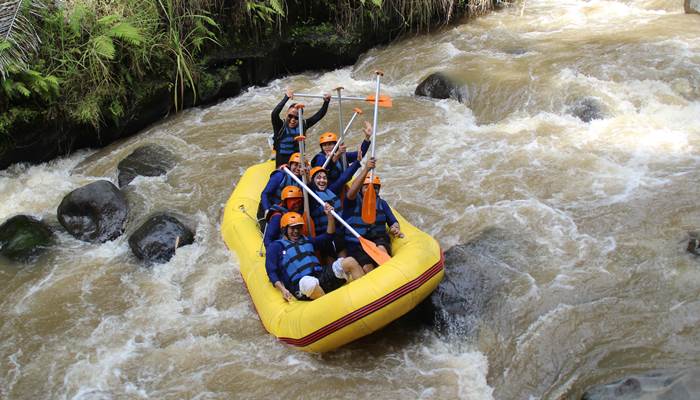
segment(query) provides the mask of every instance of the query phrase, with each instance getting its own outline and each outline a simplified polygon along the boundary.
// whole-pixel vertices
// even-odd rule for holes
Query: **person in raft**
[[[345,281],[357,279],[363,276],[364,272],[358,263],[352,257],[339,258],[330,266],[322,266],[315,254],[315,246],[322,242],[331,240],[332,236],[335,231],[335,221],[330,212],[334,209],[329,205],[325,205],[324,210],[328,218],[327,231],[323,234],[310,239],[302,235],[302,231],[304,224],[303,218],[299,213],[289,212],[282,216],[280,225],[283,232],[283,237],[271,243],[267,249],[265,266],[270,282],[279,290],[286,301],[291,301],[293,297],[301,300],[316,299],[341,286]]]
[[[270,207],[270,211],[267,216],[267,227],[264,232],[263,243],[266,249],[270,243],[281,238],[281,219],[284,214],[288,212],[295,212],[303,215],[303,194],[301,189],[297,186],[290,186],[292,185],[284,187],[281,194],[281,202]],[[324,232],[326,228],[324,225]]]
[[[352,178],[361,165],[360,161],[355,160],[340,176],[335,182],[330,183],[328,177],[328,171],[319,166],[311,168],[310,177],[311,181],[310,188],[326,203],[331,205],[338,213],[342,213],[342,205],[340,197],[341,192],[345,186]],[[322,260],[333,259],[337,257],[346,255],[344,235],[344,229],[340,229],[335,235],[333,241],[319,247],[319,252]],[[325,232],[328,221],[323,209],[318,203],[314,203],[310,208],[310,214],[314,221],[315,230],[315,234],[319,235]],[[368,163],[370,169],[374,166],[374,160],[370,160]]]
[[[376,194],[376,219],[374,224],[367,224],[361,219],[362,212],[363,198],[370,183],[369,170],[375,166],[374,162],[368,162],[353,182],[345,197],[342,216],[349,225],[358,232],[361,236],[374,242],[381,251],[391,255],[391,244],[387,229],[388,225],[390,235],[402,238],[403,236],[398,222],[387,203],[379,197],[381,182],[379,177],[375,174],[372,181]],[[347,254],[355,259],[362,267],[366,274],[377,265],[370,256],[365,253],[356,237],[346,230],[344,237],[347,249]]]
[[[273,130],[273,147],[276,153],[276,166],[278,167],[287,161],[292,154],[299,151],[297,143],[294,138],[300,135],[299,127],[297,103],[293,103],[288,107],[284,121],[280,118],[280,114],[284,106],[290,98],[293,98],[293,90],[287,89],[285,95],[279,104],[273,110],[271,114],[271,119]],[[326,113],[332,95],[325,93],[321,109],[308,119],[305,118],[303,122],[304,131],[306,131],[322,119]]]
[[[345,144],[341,144],[326,167],[329,185],[337,181],[345,169],[341,159],[343,153],[345,153],[348,164],[349,165],[361,158],[363,153],[365,155],[371,143],[372,127],[368,121],[365,121],[365,127],[363,131],[365,136],[359,151],[347,152]],[[311,162],[311,167],[322,167],[331,153],[338,140],[338,136],[332,132],[325,132],[320,137],[319,142],[321,151],[315,155]]]
[[[268,182],[262,192],[260,204],[257,215],[259,221],[267,221],[271,207],[278,204],[282,201],[281,197],[283,189],[289,186],[294,186],[299,187],[295,180],[290,177],[287,173],[280,168],[273,171],[270,175]],[[287,166],[291,172],[301,179],[301,175],[306,171],[302,166],[300,153],[294,153],[289,157]],[[265,228],[261,227],[262,231]]]

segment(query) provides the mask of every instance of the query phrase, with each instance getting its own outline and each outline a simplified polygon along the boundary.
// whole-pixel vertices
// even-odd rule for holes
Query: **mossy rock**
[[[30,216],[24,215],[17,215],[4,222],[0,227],[0,255],[12,260],[26,262],[33,260],[54,243],[54,235],[50,228],[42,222]]]

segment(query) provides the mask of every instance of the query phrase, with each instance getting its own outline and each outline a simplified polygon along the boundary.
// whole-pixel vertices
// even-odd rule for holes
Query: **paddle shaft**
[[[294,97],[313,98],[324,98],[324,95],[304,94],[300,94],[294,93]],[[350,100],[365,101],[369,100],[365,97],[351,96],[342,96],[342,100]],[[338,97],[340,100],[341,96]]]
[[[375,152],[376,136],[378,121],[378,102],[380,90],[380,81],[381,73],[377,72],[376,76],[376,80],[375,99],[374,106],[373,125],[371,147],[371,158],[375,158]],[[374,182],[373,181],[374,173],[374,167],[370,172],[370,183]]]
[[[355,111],[354,113],[344,130],[343,130],[339,139],[336,143],[330,154],[326,159],[326,160],[321,168],[326,169],[329,163],[333,156],[336,152],[340,145],[343,143],[345,134],[346,134],[356,117],[359,113]],[[343,166],[347,168],[347,164]],[[345,154],[342,155],[345,156]]]
[[[301,185],[305,193],[309,193],[322,207],[326,203],[317,195],[303,182],[287,168],[283,166],[283,170],[299,184]],[[336,213],[334,209],[330,212],[334,217],[338,221],[343,224],[345,228],[349,230],[355,237],[360,238],[360,234],[355,230]]]
[[[306,223],[308,228],[309,233],[311,234],[311,224],[309,210],[309,202],[307,194],[304,192],[303,200],[306,219]],[[301,167],[303,171],[306,168],[305,151],[305,140],[301,140],[299,143],[300,156],[301,160]],[[298,110],[299,121],[300,135],[304,137],[303,112],[303,107],[299,107]],[[306,183],[306,174],[303,172],[302,176],[304,183]]]
[[[342,97],[341,92],[343,88],[341,87],[336,88],[338,96],[338,103],[339,117],[338,115],[339,123],[339,132],[341,132],[341,137],[338,143],[336,143],[336,146],[343,141],[343,133],[342,108]],[[344,169],[348,168],[347,158],[345,152],[342,155],[342,164]],[[335,150],[336,147],[334,147],[334,152]],[[325,169],[325,164],[324,167]]]

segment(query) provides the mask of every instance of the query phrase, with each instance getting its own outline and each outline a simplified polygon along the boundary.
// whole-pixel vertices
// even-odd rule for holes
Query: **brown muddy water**
[[[57,225],[55,211],[62,197],[70,190],[104,177],[116,182],[116,164],[140,144],[157,143],[180,155],[180,164],[165,177],[136,179],[126,192],[132,209],[128,235],[153,211],[175,211],[196,227],[196,244],[180,248],[171,262],[148,269],[141,266],[128,249],[127,235],[101,245],[85,244],[59,231],[58,246],[32,266],[0,265],[0,398],[141,399],[315,398],[538,399],[576,398],[586,387],[646,369],[700,364],[700,260],[684,252],[687,231],[700,229],[698,174],[700,161],[700,16],[683,14],[681,1],[527,0],[524,8],[514,7],[453,28],[370,51],[356,65],[335,71],[288,76],[208,108],[184,111],[122,143],[37,166],[16,166],[0,173],[0,220],[25,212]],[[263,330],[240,277],[236,257],[227,251],[218,233],[222,207],[245,168],[268,156],[269,114],[286,87],[317,93],[343,85],[347,94],[370,94],[376,67],[386,71],[383,88],[394,100],[394,108],[382,109],[377,150],[384,197],[417,226],[435,236],[445,250],[495,227],[525,244],[519,263],[493,263],[511,276],[473,335],[438,335],[428,329],[408,329],[398,324],[327,355],[303,354],[278,342]],[[424,76],[444,69],[467,83],[467,103],[413,97],[413,90]],[[570,114],[573,106],[586,97],[599,105],[602,118],[584,122]],[[337,112],[334,106],[310,136],[337,129]],[[357,128],[348,139],[353,146],[360,142]],[[310,100],[307,110],[314,111],[320,104]]]

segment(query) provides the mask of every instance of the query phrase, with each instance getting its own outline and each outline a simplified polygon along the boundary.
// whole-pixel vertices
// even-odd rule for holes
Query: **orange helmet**
[[[299,187],[290,185],[291,186],[288,186],[284,187],[281,193],[281,197],[282,201],[293,198],[303,198],[303,194],[300,188]]]
[[[375,174],[373,178],[372,184],[381,186],[381,181],[379,177]],[[366,185],[370,183],[370,175],[366,175],[365,179],[363,184]]]
[[[286,212],[282,217],[280,223],[280,227],[283,229],[289,226],[304,225],[304,221],[302,216],[298,213],[294,212]]]
[[[319,172],[327,172],[325,173],[329,172],[321,166],[316,166],[311,169],[310,174],[311,179],[313,179],[314,175]]]
[[[320,136],[319,140],[319,144],[322,145],[326,143],[337,142],[338,138],[336,134],[332,132],[325,132]]]
[[[291,155],[288,162],[291,164],[293,162],[300,164],[301,164],[301,157],[300,153],[296,152]]]

